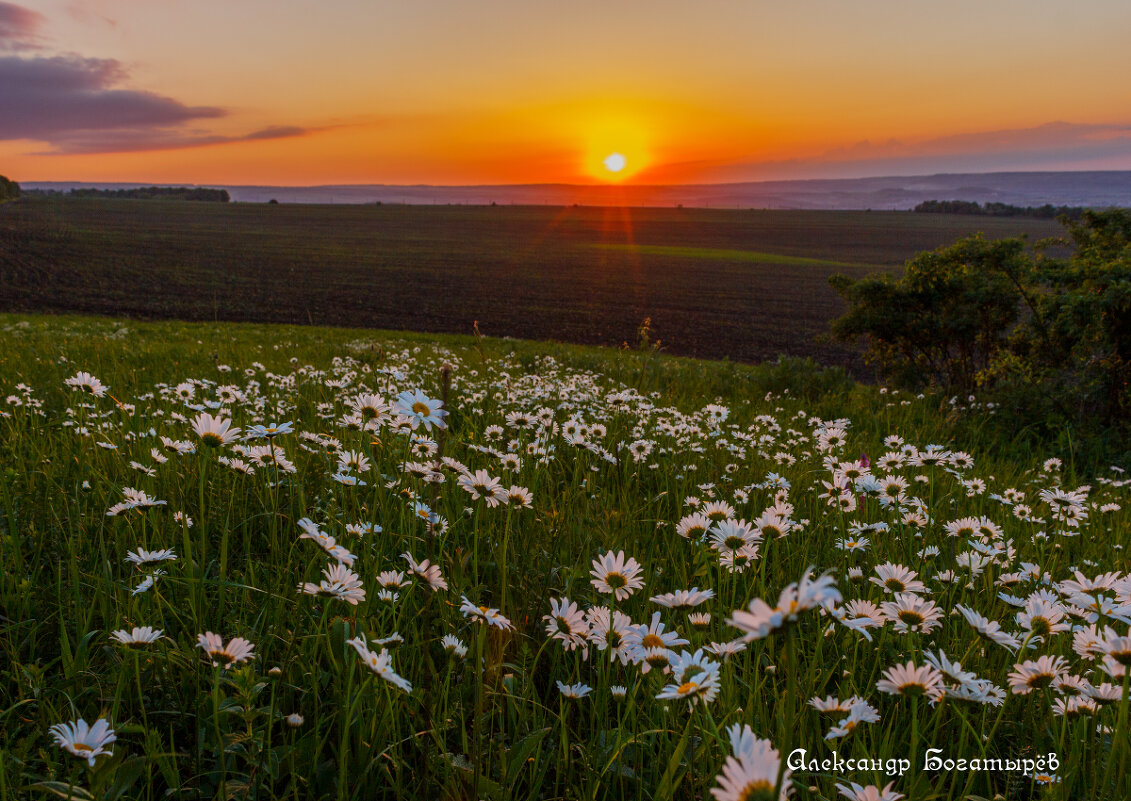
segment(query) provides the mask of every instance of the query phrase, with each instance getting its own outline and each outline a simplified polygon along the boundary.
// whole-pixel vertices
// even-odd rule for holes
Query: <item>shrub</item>
[[[846,314],[832,322],[832,334],[844,341],[865,340],[868,361],[877,365],[884,376],[904,386],[916,388],[931,385],[966,394],[976,386],[978,373],[988,368],[1017,322],[1020,294],[1010,274],[1019,270],[1024,256],[1024,242],[1016,239],[989,242],[979,236],[964,239],[951,247],[920,254],[907,263],[903,277],[896,279],[886,276],[854,280],[841,274],[830,277],[830,284],[850,304]]]
[[[876,365],[884,377],[908,388],[929,388],[965,396],[974,390],[1006,411],[999,417],[1015,430],[1063,433],[1068,426],[1085,435],[1106,440],[1110,450],[1124,448],[1131,409],[1131,214],[1126,210],[1086,211],[1078,220],[1061,217],[1073,249],[1067,258],[1028,251],[1022,239],[987,241],[979,235],[909,260],[902,276],[853,279],[837,274],[829,282],[849,305],[845,314],[832,322],[832,336],[843,341],[863,341],[867,359]]]

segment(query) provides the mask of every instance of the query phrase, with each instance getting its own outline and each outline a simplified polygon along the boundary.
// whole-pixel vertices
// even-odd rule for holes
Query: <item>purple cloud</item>
[[[307,129],[290,126],[273,126],[244,135],[231,136],[184,130],[184,126],[195,121],[224,117],[225,109],[209,106],[189,106],[174,99],[151,92],[117,88],[129,75],[117,60],[64,56],[23,58],[10,56],[0,58],[0,140],[27,139],[49,143],[47,154],[83,154],[187,148],[250,140],[263,140],[303,135]]]
[[[0,2],[0,49],[18,50],[25,49],[35,49],[37,45],[37,30],[46,18],[38,12],[8,2]]]
[[[216,107],[187,106],[173,99],[150,92],[112,88],[125,78],[126,73],[116,60],[90,59],[73,56],[26,58],[0,57],[0,107],[5,111],[0,117],[0,139],[31,139],[49,142],[65,150],[69,137],[89,137],[93,131],[119,132],[142,129],[169,128],[194,120],[224,116],[225,112]]]

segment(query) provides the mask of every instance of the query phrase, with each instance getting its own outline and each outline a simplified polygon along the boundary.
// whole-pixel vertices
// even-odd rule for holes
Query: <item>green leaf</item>
[[[61,782],[53,781],[47,781],[29,785],[23,789],[28,790],[36,790],[74,801],[94,801],[94,796],[82,787]]]
[[[682,762],[682,758],[690,740],[691,719],[690,717],[677,746],[670,758],[655,797],[657,801],[670,801],[682,779],[682,775],[676,781],[676,774]]]
[[[550,726],[529,733],[511,748],[507,774],[510,778],[510,788],[513,792],[515,783],[521,770],[527,759],[551,730]]]

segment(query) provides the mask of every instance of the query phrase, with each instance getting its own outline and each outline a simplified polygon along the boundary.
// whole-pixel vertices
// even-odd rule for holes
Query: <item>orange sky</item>
[[[65,180],[238,184],[639,182],[696,182],[1026,169],[1131,169],[1131,4],[1120,0],[1061,3],[1006,0],[944,3],[728,0],[573,3],[335,0],[299,5],[270,0],[25,0],[0,3],[0,172],[20,181]],[[616,175],[601,164],[612,151],[624,154],[628,167]]]

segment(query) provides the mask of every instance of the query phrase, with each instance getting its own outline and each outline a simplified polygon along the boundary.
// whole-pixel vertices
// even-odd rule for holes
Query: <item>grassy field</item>
[[[1034,240],[1062,233],[1056,222],[887,212],[809,212],[681,209],[504,207],[309,206],[27,198],[0,209],[0,310],[120,314],[143,319],[223,320],[367,327],[469,334],[476,320],[486,334],[615,346],[636,341],[637,327],[648,317],[668,352],[749,362],[810,355],[824,362],[859,367],[855,355],[843,346],[816,341],[843,307],[825,280],[834,271],[855,275],[898,266],[915,254],[980,230],[992,239],[1025,233]]]
[[[1128,485],[1116,470],[1082,477],[1056,454],[993,450],[979,432],[986,409],[967,409],[786,366],[757,367],[554,344],[323,328],[0,315],[0,757],[0,798],[650,799],[879,798],[882,787],[911,799],[1125,799],[1131,794],[1128,677]],[[108,725],[116,739],[55,728],[77,720]],[[812,764],[836,753],[854,767]]]

